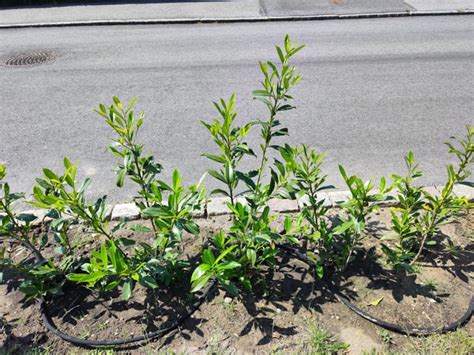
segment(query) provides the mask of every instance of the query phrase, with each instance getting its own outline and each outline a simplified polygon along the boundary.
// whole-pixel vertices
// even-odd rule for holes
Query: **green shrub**
[[[99,283],[101,289],[108,291],[123,283],[122,291],[125,299],[129,299],[136,281],[148,288],[158,288],[157,281],[168,285],[174,281],[180,269],[189,265],[186,261],[179,260],[180,255],[178,246],[182,243],[184,230],[196,236],[200,233],[199,226],[193,221],[192,212],[200,208],[206,192],[199,186],[191,186],[187,191],[181,184],[182,177],[177,169],[173,171],[171,185],[157,178],[162,169],[161,164],[155,162],[153,156],[143,154],[143,146],[138,140],[137,136],[144,119],[144,113],[137,117],[132,110],[135,98],[125,108],[117,97],[113,97],[113,105],[107,108],[102,103],[96,111],[117,134],[117,138],[109,148],[114,155],[122,159],[122,163],[117,167],[117,186],[122,187],[126,175],[139,186],[139,196],[135,201],[144,217],[150,219],[152,230],[143,225],[133,225],[128,227],[136,233],[152,233],[152,243],[125,238],[121,238],[116,241],[111,238],[101,245],[100,251],[94,252],[89,262],[82,265],[82,270],[86,272],[68,275],[69,280],[86,284],[90,287],[94,287]],[[127,221],[123,220],[113,231],[127,226]],[[134,247],[133,252],[126,253],[121,248]]]
[[[204,123],[221,152],[220,155],[205,154],[205,156],[221,165],[220,170],[210,170],[209,174],[224,184],[226,188],[212,191],[229,197],[228,208],[232,215],[233,224],[228,232],[222,231],[212,239],[214,250],[206,249],[203,254],[202,262],[195,270],[191,279],[194,292],[202,288],[211,277],[215,277],[230,293],[235,294],[238,290],[233,282],[238,281],[247,289],[251,289],[254,283],[259,277],[259,271],[263,265],[273,266],[278,250],[276,245],[282,238],[269,224],[277,217],[270,213],[268,201],[285,193],[285,186],[288,174],[283,163],[276,160],[271,167],[268,163],[269,148],[280,149],[273,139],[287,135],[288,131],[277,118],[278,114],[292,109],[290,91],[302,78],[296,74],[296,68],[290,65],[290,59],[304,47],[291,42],[286,35],[283,48],[276,47],[280,62],[278,67],[270,61],[259,64],[263,75],[262,88],[253,92],[254,98],[262,102],[268,111],[268,120],[258,120],[237,128],[233,124],[236,116],[233,95],[227,102],[223,100],[214,104],[220,117],[211,123]],[[239,171],[239,163],[244,156],[257,156],[244,140],[249,131],[256,126],[260,127],[261,147],[258,169],[247,172]],[[236,200],[236,190],[240,183],[246,186],[245,200],[240,201]],[[267,172],[270,174],[268,183],[264,183]]]
[[[135,98],[125,110],[118,98],[113,97],[114,104],[107,108],[102,104],[97,111],[118,136],[109,149],[124,162],[117,168],[117,186],[123,186],[126,175],[139,186],[138,196],[136,203],[144,217],[150,219],[151,229],[141,224],[130,224],[124,219],[111,228],[105,196],[93,201],[88,201],[85,196],[92,180],[88,179],[78,185],[76,181],[77,166],[65,158],[63,174],[45,168],[33,189],[33,201],[27,201],[34,206],[46,210],[46,217],[51,218],[50,231],[38,239],[32,231],[31,223],[37,218],[32,214],[14,214],[13,205],[16,201],[24,199],[24,194],[12,193],[4,179],[6,175],[6,167],[0,164],[0,201],[1,223],[0,236],[3,242],[25,247],[35,255],[34,259],[15,260],[5,253],[6,248],[2,247],[1,265],[14,268],[26,276],[21,288],[29,299],[50,294],[60,294],[65,281],[76,282],[101,291],[108,291],[121,286],[124,299],[129,299],[137,282],[146,287],[155,288],[161,283],[168,285],[176,279],[183,267],[189,266],[188,262],[180,259],[179,246],[182,242],[184,231],[194,235],[199,234],[199,227],[193,220],[193,212],[200,209],[206,192],[198,185],[186,189],[182,186],[179,171],[174,169],[171,184],[157,178],[162,169],[161,165],[155,162],[153,156],[144,155],[142,144],[136,140],[145,115],[135,117],[132,109]],[[151,241],[137,241],[132,238],[116,237],[118,231],[126,227],[137,233],[151,233]],[[93,234],[96,240],[102,240],[99,249],[91,252],[85,248],[85,234]],[[73,234],[73,226],[79,223],[84,224],[89,228],[79,236]],[[48,243],[53,244],[54,256],[47,258],[42,257],[42,252]],[[48,235],[52,235],[53,239],[48,241]],[[78,256],[90,254],[88,258]]]
[[[472,164],[474,153],[474,126],[468,126],[466,137],[462,139],[452,138],[452,142],[447,142],[450,153],[457,157],[457,165],[456,169],[451,163],[447,167],[447,180],[438,195],[432,194],[421,187],[415,185],[415,180],[423,175],[415,161],[414,154],[410,151],[404,158],[408,171],[405,177],[393,175],[394,185],[398,190],[398,197],[399,207],[392,209],[392,231],[396,233],[396,237],[386,237],[385,239],[396,240],[393,246],[382,242],[381,247],[387,258],[388,262],[396,268],[402,268],[408,271],[413,272],[413,266],[426,248],[436,245],[434,238],[442,225],[448,223],[457,217],[463,214],[463,209],[474,206],[463,197],[454,195],[454,184],[470,184],[466,182],[471,173],[469,169]]]
[[[291,173],[291,177],[287,186],[288,195],[294,198],[303,199],[300,215],[293,219],[288,216],[284,223],[285,231],[288,235],[295,235],[300,237],[305,243],[308,258],[314,263],[315,271],[318,277],[322,278],[326,272],[334,263],[335,256],[334,252],[335,242],[334,236],[327,221],[326,215],[329,209],[323,198],[320,198],[319,192],[334,187],[330,185],[325,185],[326,175],[322,175],[322,166],[324,155],[304,145],[294,148],[288,145],[283,146],[279,149],[287,170]],[[292,239],[292,241],[298,243],[298,239]]]
[[[0,241],[2,241],[1,266],[15,269],[23,278],[20,288],[28,300],[41,296],[61,294],[66,274],[75,268],[79,263],[74,244],[69,239],[66,230],[71,222],[61,218],[54,209],[48,213],[49,217],[56,218],[50,227],[54,233],[54,238],[51,242],[54,247],[55,257],[43,258],[42,251],[48,243],[48,235],[39,236],[32,232],[32,223],[37,219],[36,215],[24,213],[18,214],[14,212],[14,204],[25,199],[24,194],[11,192],[9,184],[4,180],[6,176],[6,165],[0,165],[0,213],[4,213],[0,217]],[[63,176],[59,177],[48,169],[44,169],[45,176],[49,176],[50,180],[54,180],[56,184],[71,183],[71,177],[75,175],[76,170],[66,158],[63,163],[68,166],[68,172]],[[65,193],[63,188],[62,191],[54,190],[54,186],[47,184],[52,191],[49,203],[58,203],[61,198],[53,194]],[[7,254],[6,248],[8,244],[21,256],[13,257],[13,251]],[[38,184],[47,185],[46,180],[38,179]],[[34,191],[41,191],[40,186],[36,186]],[[28,257],[28,251],[32,254],[34,258]]]

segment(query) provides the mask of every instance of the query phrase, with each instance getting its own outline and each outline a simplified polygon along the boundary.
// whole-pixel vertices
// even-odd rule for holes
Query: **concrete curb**
[[[45,27],[60,27],[83,26],[102,26],[125,25],[154,25],[185,24],[210,23],[234,23],[257,22],[306,21],[338,20],[355,19],[385,18],[400,17],[444,16],[461,15],[474,15],[474,9],[470,10],[425,11],[413,11],[393,12],[371,13],[338,14],[322,15],[294,16],[269,16],[247,17],[223,18],[204,18],[160,19],[130,19],[108,20],[99,20],[60,22],[34,23],[1,24],[0,29],[36,28]]]
[[[229,215],[230,213],[227,206],[228,198],[219,197],[217,198],[209,199],[204,207],[200,210],[193,213],[193,216],[197,219],[205,219],[216,216]],[[122,219],[131,220],[136,220],[140,218],[140,211],[134,203],[121,203],[113,205],[109,205],[107,209],[107,213],[112,221],[117,221]],[[295,200],[275,199],[269,201],[269,207],[273,213],[290,213],[299,212],[307,200],[303,197],[297,201]],[[319,193],[320,198],[325,201],[324,206],[332,208],[338,208],[340,204],[346,202],[351,196],[350,192],[345,190],[334,190],[332,191]],[[474,201],[474,187],[469,187],[465,185],[455,185],[454,190],[454,194],[458,196],[464,196],[470,201]],[[44,210],[29,210],[16,213],[19,214],[24,213],[36,215],[38,221],[32,222],[35,224],[41,223],[45,215]],[[392,199],[378,204],[384,207],[388,207],[397,205],[397,201],[393,198],[397,195],[393,193],[388,194]],[[442,187],[428,186],[423,188],[433,195],[439,195]],[[241,196],[238,201],[245,204],[245,199]]]

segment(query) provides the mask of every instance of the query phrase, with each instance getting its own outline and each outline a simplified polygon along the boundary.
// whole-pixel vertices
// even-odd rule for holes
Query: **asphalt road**
[[[366,178],[404,172],[402,155],[412,148],[425,172],[422,184],[438,184],[443,182],[445,174],[444,165],[449,159],[444,142],[449,136],[463,134],[465,124],[473,124],[474,92],[474,23],[471,16],[434,17],[277,23],[153,26],[127,26],[28,29],[0,31],[0,55],[2,59],[23,50],[51,49],[59,54],[55,62],[31,67],[0,67],[0,159],[9,165],[9,181],[14,189],[29,192],[42,167],[60,169],[63,155],[79,162],[81,177],[92,176],[94,181],[90,196],[107,194],[114,201],[128,200],[134,195],[134,185],[128,184],[121,190],[115,187],[113,168],[117,161],[105,148],[113,134],[106,124],[91,111],[99,102],[109,103],[113,94],[127,100],[138,94],[137,108],[146,111],[147,116],[141,136],[146,147],[166,168],[163,178],[168,178],[172,169],[177,166],[182,170],[186,182],[195,182],[213,164],[199,155],[214,149],[209,136],[198,120],[210,120],[214,115],[212,100],[236,92],[240,121],[266,116],[260,104],[252,100],[250,92],[257,87],[260,76],[257,60],[277,58],[272,44],[281,42],[286,32],[308,46],[295,61],[304,77],[294,93],[297,110],[280,117],[290,130],[289,142],[313,145],[327,152],[325,168],[329,181],[339,188],[344,188],[336,165],[341,162],[350,173],[357,173]],[[214,188],[217,184],[208,178],[205,184]],[[257,148],[256,134],[251,137],[251,144]],[[255,162],[249,159],[244,167],[254,166]]]

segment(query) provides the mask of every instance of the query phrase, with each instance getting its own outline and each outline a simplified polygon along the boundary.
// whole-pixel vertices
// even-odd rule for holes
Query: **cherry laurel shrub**
[[[150,220],[151,229],[141,224],[131,224],[125,219],[113,226],[110,225],[105,196],[94,201],[87,201],[85,194],[92,180],[88,179],[78,185],[76,182],[77,165],[64,158],[65,171],[61,174],[43,168],[43,177],[36,179],[37,184],[33,189],[33,198],[29,203],[36,207],[46,210],[46,217],[51,220],[49,232],[39,236],[32,231],[32,223],[37,218],[31,214],[14,214],[13,205],[16,201],[24,199],[24,194],[12,193],[4,179],[6,175],[6,166],[0,165],[0,192],[4,193],[0,200],[1,225],[0,232],[2,266],[13,268],[23,276],[24,280],[20,288],[30,299],[41,296],[61,294],[63,284],[67,281],[82,284],[97,291],[110,291],[121,286],[123,299],[129,299],[137,282],[148,288],[156,288],[160,284],[168,285],[176,279],[182,268],[189,266],[188,262],[180,257],[179,247],[185,231],[193,235],[199,234],[199,226],[193,221],[192,213],[200,208],[205,196],[205,190],[199,185],[184,188],[181,183],[181,174],[174,169],[170,184],[157,178],[162,166],[155,162],[153,156],[143,154],[143,145],[136,139],[145,115],[136,117],[132,109],[135,99],[125,108],[115,96],[111,107],[100,105],[97,111],[118,136],[110,147],[111,152],[123,160],[117,169],[117,185],[122,186],[126,175],[140,187],[135,202],[144,217]],[[137,238],[118,237],[118,232],[124,229],[131,229]],[[43,256],[43,252],[48,244],[53,244],[54,255]],[[74,227],[80,222],[88,228],[79,234]],[[12,251],[7,255],[7,246],[14,246],[18,256],[12,258]],[[98,241],[100,246],[91,253],[89,245]],[[34,257],[29,259],[26,250],[32,252]],[[49,240],[49,235],[53,235],[53,240]]]
[[[318,193],[333,186],[325,184],[326,176],[322,174],[322,166],[324,155],[304,145],[295,149],[286,144],[280,151],[287,168],[291,173],[290,183],[286,186],[290,194],[302,199],[302,206],[300,214],[293,221],[289,216],[285,221],[285,229],[287,233],[296,233],[304,244],[307,257],[314,265],[316,275],[321,278],[337,271],[343,271],[353,259],[355,252],[361,250],[361,243],[366,236],[365,227],[368,216],[374,211],[380,207],[377,203],[386,199],[385,194],[391,189],[386,187],[385,177],[381,179],[378,192],[372,192],[374,187],[371,180],[365,182],[356,176],[348,176],[344,168],[339,166],[341,174],[350,192],[350,198],[345,202],[339,205],[343,212],[336,219],[336,223],[331,224],[327,215],[328,209],[326,202]]]
[[[415,184],[416,179],[423,175],[416,162],[412,150],[404,158],[407,169],[407,175],[403,177],[393,174],[394,185],[398,191],[397,199],[400,205],[391,209],[392,221],[392,230],[396,236],[387,236],[382,239],[393,243],[381,243],[382,251],[386,255],[388,263],[397,268],[401,268],[413,272],[413,266],[426,248],[435,246],[437,242],[434,238],[442,225],[450,222],[455,218],[463,215],[466,209],[473,206],[465,197],[456,195],[454,191],[455,184],[464,184],[472,186],[467,180],[471,174],[470,168],[472,164],[474,153],[474,127],[468,125],[466,137],[461,139],[453,137],[446,144],[449,148],[448,152],[456,157],[457,165],[449,164],[447,168],[447,182],[438,189],[438,194],[434,194]]]
[[[229,231],[221,231],[212,240],[212,248],[208,248],[203,251],[202,262],[194,271],[191,278],[193,291],[199,290],[213,277],[230,293],[235,295],[238,291],[235,281],[247,289],[252,289],[255,282],[261,281],[259,270],[263,267],[273,265],[278,251],[277,244],[285,239],[270,224],[278,216],[271,214],[268,202],[273,198],[287,195],[285,187],[288,179],[288,171],[283,163],[277,160],[269,167],[269,150],[281,148],[274,139],[288,134],[288,129],[282,125],[279,116],[285,112],[294,109],[290,90],[302,79],[290,61],[303,47],[291,42],[287,35],[283,47],[276,47],[280,63],[276,64],[269,61],[259,63],[263,77],[261,88],[253,92],[253,97],[264,104],[268,115],[266,119],[258,119],[240,127],[233,124],[236,117],[234,94],[226,101],[222,99],[214,104],[219,116],[210,123],[203,122],[220,151],[220,155],[206,154],[203,155],[220,165],[219,170],[211,170],[208,174],[224,184],[225,188],[212,191],[213,194],[220,194],[229,197],[228,208],[232,216],[232,226]],[[253,127],[259,127],[261,140],[259,156],[245,143],[245,137]],[[258,159],[258,169],[243,172],[238,166],[243,156],[250,156]],[[246,192],[243,199],[235,198],[238,186],[243,185]],[[270,174],[269,181],[265,180],[266,174]]]
[[[134,98],[125,108],[118,98],[114,96],[112,105],[107,107],[101,103],[96,111],[118,136],[109,147],[111,152],[123,161],[117,168],[117,186],[122,187],[127,175],[138,187],[138,195],[134,201],[144,217],[150,220],[151,229],[141,224],[133,224],[129,226],[126,220],[122,220],[114,229],[129,228],[138,235],[144,233],[153,235],[150,241],[138,241],[128,238],[110,238],[101,246],[99,251],[93,253],[89,262],[82,265],[83,273],[68,274],[68,280],[87,284],[90,288],[97,285],[106,290],[110,290],[122,284],[123,299],[129,299],[135,283],[138,282],[145,287],[158,288],[158,282],[167,285],[175,280],[179,270],[190,265],[186,261],[180,260],[179,246],[183,240],[183,232],[187,231],[193,235],[199,235],[199,226],[193,221],[192,212],[200,208],[205,196],[205,190],[198,185],[185,189],[181,183],[182,178],[178,170],[173,171],[171,184],[157,178],[163,167],[154,160],[154,156],[143,154],[143,146],[137,137],[144,119],[144,114],[136,116],[133,110]]]

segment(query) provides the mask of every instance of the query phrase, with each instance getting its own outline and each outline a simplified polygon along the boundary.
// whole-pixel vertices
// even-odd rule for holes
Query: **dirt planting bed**
[[[219,288],[213,288],[200,308],[176,330],[161,338],[125,348],[132,352],[170,351],[192,353],[233,353],[308,352],[314,350],[314,329],[323,328],[329,331],[336,340],[350,345],[346,352],[355,354],[375,350],[379,352],[390,351],[410,352],[419,340],[399,334],[388,332],[355,314],[336,299],[322,282],[314,278],[311,267],[282,251],[275,269],[265,271],[265,282],[252,294],[242,291],[239,297],[232,298]],[[358,256],[338,281],[341,291],[358,307],[376,317],[407,327],[441,327],[461,317],[465,312],[474,293],[472,285],[474,273],[474,211],[467,211],[466,217],[444,227],[438,237],[439,245],[423,256],[418,275],[408,275],[394,272],[383,265],[380,251],[375,248],[376,239],[390,232],[390,212],[383,207],[370,221],[370,235],[365,242],[366,254]],[[186,314],[186,309],[193,301],[188,280],[190,275],[188,270],[171,287],[152,290],[138,287],[132,298],[126,303],[118,294],[96,295],[85,289],[66,287],[64,295],[48,302],[48,310],[54,322],[61,331],[80,338],[93,340],[125,338],[143,334],[173,323],[177,318]],[[6,270],[4,282],[0,287],[0,352],[11,353],[44,350],[57,353],[86,351],[61,340],[46,330],[42,323],[38,303],[23,303],[17,282],[10,278]],[[204,241],[218,230],[229,225],[228,215],[198,221],[202,231],[200,238],[187,236],[183,253],[195,264]],[[467,338],[467,351],[473,344],[474,326],[472,319],[463,326],[462,334]],[[90,240],[92,249],[98,241]]]

